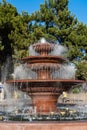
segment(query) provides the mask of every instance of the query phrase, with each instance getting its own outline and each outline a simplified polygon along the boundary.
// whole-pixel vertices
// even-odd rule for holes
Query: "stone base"
[[[34,123],[36,122],[31,122],[31,123],[29,122],[25,123],[27,122],[23,123],[25,122],[18,123],[20,122],[5,122],[7,123],[0,122],[0,130],[87,130],[87,122],[83,122],[77,121],[79,122],[38,122]]]
[[[36,111],[37,113],[41,113],[44,114],[42,113],[49,114],[51,112],[56,112],[57,111],[56,107],[58,96],[58,94],[54,93],[53,94],[49,92],[50,93],[34,93],[36,94],[33,93],[31,97],[32,97],[32,103],[35,107],[36,105]]]

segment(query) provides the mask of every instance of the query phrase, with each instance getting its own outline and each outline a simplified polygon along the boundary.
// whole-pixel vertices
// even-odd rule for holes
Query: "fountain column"
[[[49,87],[53,88],[51,87],[53,86],[49,86],[49,83],[47,86],[43,85],[43,87],[40,93],[36,92],[37,93],[32,92],[32,94],[29,94],[32,98],[33,105],[36,106],[37,110],[37,113],[45,114],[43,113],[47,114],[52,111],[55,112],[56,112],[57,109],[56,108],[57,101],[58,95],[58,93],[52,93],[52,90],[49,90],[46,89]],[[46,80],[51,80],[51,75],[53,69],[54,71],[54,68],[57,69],[59,68],[59,65],[55,63],[51,62],[45,60],[45,63],[43,60],[42,63],[40,59],[38,62],[39,63],[35,63],[32,65],[31,63],[31,66],[32,70],[36,72],[37,74],[37,80],[44,80],[46,83]],[[41,56],[44,57],[48,57],[49,53],[54,49],[54,45],[46,42],[46,41],[41,42],[43,43],[38,43],[33,45],[34,50]],[[39,86],[41,90],[40,83],[39,85]]]
[[[51,112],[56,112],[57,111],[56,107],[58,95],[59,94],[55,95],[57,94],[45,93],[35,93],[35,95],[34,93],[32,97],[31,95],[32,99],[33,105],[37,107],[36,108],[37,113],[46,114],[50,113]]]
[[[50,79],[50,72],[46,70],[39,70],[37,73],[38,80],[39,79]]]

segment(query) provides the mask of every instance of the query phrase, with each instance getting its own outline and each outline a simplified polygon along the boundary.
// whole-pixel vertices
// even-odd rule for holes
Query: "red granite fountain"
[[[35,55],[32,55],[28,57],[26,57],[20,60],[21,62],[25,67],[26,68],[31,70],[31,72],[35,75],[28,78],[21,78],[23,79],[16,78],[12,80],[6,81],[9,84],[15,84],[21,91],[25,92],[31,97],[32,101],[32,105],[36,107],[37,109],[37,114],[39,113],[42,115],[49,115],[50,112],[54,112],[54,113],[58,112],[57,108],[56,106],[58,97],[60,96],[63,91],[69,91],[72,86],[83,83],[83,81],[77,80],[76,81],[74,77],[69,78],[66,76],[67,70],[66,71],[65,76],[66,77],[60,76],[55,76],[55,73],[59,71],[60,74],[61,67],[67,64],[69,64],[67,59],[60,56],[52,55],[53,50],[54,52],[55,44],[53,43],[48,43],[47,41],[43,40],[43,42],[39,42],[32,45],[32,47],[35,53]],[[59,130],[65,130],[69,129],[69,130],[73,129],[78,130],[76,129],[83,130],[87,130],[87,125],[86,121],[82,122],[76,121],[67,121],[67,123],[64,121],[59,123],[59,121],[54,122],[50,121],[44,121],[30,122],[14,122],[14,123],[9,121],[9,123],[3,122],[0,123],[0,130],[23,130]]]
[[[38,55],[26,57],[22,59],[21,60],[22,64],[25,64],[25,66],[33,71],[36,75],[35,79],[30,79],[10,80],[6,82],[12,84],[14,83],[18,85],[19,87],[22,82],[21,91],[27,92],[30,97],[31,97],[33,106],[35,106],[37,109],[37,113],[45,114],[49,114],[50,111],[55,112],[57,112],[56,103],[57,105],[57,100],[60,95],[63,91],[68,91],[71,87],[75,85],[83,82],[83,81],[72,79],[71,79],[54,78],[51,73],[58,71],[63,64],[68,64],[68,60],[67,60],[61,56],[55,56],[51,55],[51,53],[54,49],[55,44],[46,42],[44,39],[42,43],[36,43],[32,45],[33,49],[37,54]]]

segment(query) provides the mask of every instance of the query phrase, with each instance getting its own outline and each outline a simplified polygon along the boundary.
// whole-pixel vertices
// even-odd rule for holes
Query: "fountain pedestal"
[[[36,94],[32,94],[31,96],[33,104],[36,108],[37,113],[43,114],[47,114],[51,112],[56,112],[57,110],[56,106],[57,102],[58,94],[56,96],[55,92],[54,94],[50,93],[34,93]]]

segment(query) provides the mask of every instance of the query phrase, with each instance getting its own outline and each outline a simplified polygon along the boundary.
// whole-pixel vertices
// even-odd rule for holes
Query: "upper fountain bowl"
[[[49,54],[52,50],[53,51],[54,48],[54,44],[52,43],[48,43],[43,37],[40,41],[40,42],[34,44],[33,47],[35,51],[41,55],[45,56]]]

